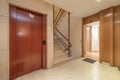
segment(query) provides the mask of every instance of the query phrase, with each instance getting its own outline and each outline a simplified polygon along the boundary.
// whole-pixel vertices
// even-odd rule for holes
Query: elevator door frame
[[[43,19],[42,19],[42,23],[44,24],[42,25],[42,43],[44,40],[46,43],[45,44],[42,44],[42,53],[41,54],[42,54],[42,57],[41,60],[43,60],[41,61],[42,63],[41,65],[42,65],[41,69],[46,69],[47,68],[47,15],[41,13],[33,12],[34,11],[27,10],[23,8],[17,7],[13,5],[9,5],[9,10],[10,10],[10,7],[14,7],[18,9],[20,9],[25,11],[27,11],[32,13],[34,13],[39,15],[42,15],[42,17]],[[11,17],[9,17],[9,21],[10,23],[9,24],[10,26],[9,27],[11,27],[11,22],[10,21],[11,19],[10,19]],[[10,62],[9,62],[9,68],[11,64],[11,60],[10,60],[11,56],[10,57],[9,60]],[[11,30],[9,29],[9,32],[11,34]],[[9,35],[9,40],[10,40],[11,36]],[[9,52],[11,49],[10,49],[11,47],[9,47]],[[9,72],[10,75],[11,68]],[[10,14],[10,11],[9,11],[9,14]],[[9,75],[11,79],[11,76]],[[11,46],[11,45],[8,45]],[[10,15],[10,16],[12,16]],[[10,44],[10,43],[9,43]],[[11,53],[10,53],[11,54]]]

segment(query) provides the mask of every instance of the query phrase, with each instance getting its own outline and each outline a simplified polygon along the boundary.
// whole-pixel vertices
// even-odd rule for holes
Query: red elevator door
[[[42,68],[42,61],[44,61],[42,57],[43,53],[42,55],[42,45],[43,47],[42,43],[43,39],[42,39],[44,34],[43,33],[43,29],[44,31],[43,26],[44,23],[43,19],[43,15],[37,14],[38,13],[33,13],[29,11],[13,7],[10,7],[10,74],[11,78],[15,78],[16,76],[20,76],[30,72],[34,70],[36,70]]]

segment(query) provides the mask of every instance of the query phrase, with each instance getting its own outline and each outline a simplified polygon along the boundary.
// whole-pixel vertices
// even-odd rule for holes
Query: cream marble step
[[[54,57],[59,57],[60,56],[67,55],[67,53],[65,51],[61,50],[56,50],[58,51],[54,51]]]
[[[54,57],[54,64],[55,64],[69,60],[71,59],[66,55],[60,55],[62,56]]]
[[[62,49],[61,48],[59,44],[58,43],[54,43],[54,58],[57,57],[62,56],[66,54],[64,50]]]
[[[64,61],[69,60],[69,59],[68,55],[65,54],[67,54],[61,47],[56,40],[54,43],[54,62],[52,63],[56,64]]]

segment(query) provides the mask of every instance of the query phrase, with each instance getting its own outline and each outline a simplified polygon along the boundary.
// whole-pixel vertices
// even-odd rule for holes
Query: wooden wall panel
[[[84,25],[89,23],[99,21],[100,17],[99,13],[96,13],[96,14],[83,18],[83,23]]]
[[[109,8],[107,9],[106,9],[100,12],[100,62],[107,62],[111,64],[112,66],[113,64],[113,8]]]
[[[114,39],[115,46],[114,44],[114,51],[115,55],[114,58],[114,62],[115,66],[120,67],[120,5],[114,8],[116,9],[114,10],[115,14],[114,16],[115,18],[114,17],[115,22],[114,20],[115,26],[115,32],[114,35],[115,33],[114,37],[115,41]]]
[[[98,13],[91,16],[91,21],[94,22],[101,20],[100,19],[100,14]]]
[[[113,7],[103,10],[99,13],[95,14],[91,16],[89,16],[85,18],[83,18],[83,25],[82,29],[83,37],[83,46],[82,44],[83,49],[82,47],[83,52],[82,56],[84,56],[86,52],[85,53],[86,49],[86,46],[85,39],[86,41],[85,34],[86,36],[85,31],[85,24],[86,24],[100,20],[100,62],[107,62],[111,64],[112,66],[114,65],[118,67],[120,67],[120,5]]]

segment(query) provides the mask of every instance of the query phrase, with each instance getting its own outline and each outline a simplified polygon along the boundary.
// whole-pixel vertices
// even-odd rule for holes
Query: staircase
[[[70,58],[66,55],[65,51],[63,51],[62,47],[60,45],[55,38],[54,43],[54,64],[60,63],[61,62],[68,61]]]
[[[53,18],[54,32],[54,64],[56,64],[70,59],[71,55],[72,50],[71,52],[71,45],[72,47],[70,40],[70,13],[66,11],[61,8],[60,8],[53,6]],[[62,25],[61,21],[63,18],[66,12],[69,14],[67,14],[68,16],[68,21],[65,21],[68,25],[68,30],[65,32],[67,32],[67,36],[60,31],[58,27],[61,23]],[[65,26],[63,27],[67,27],[67,26]]]

